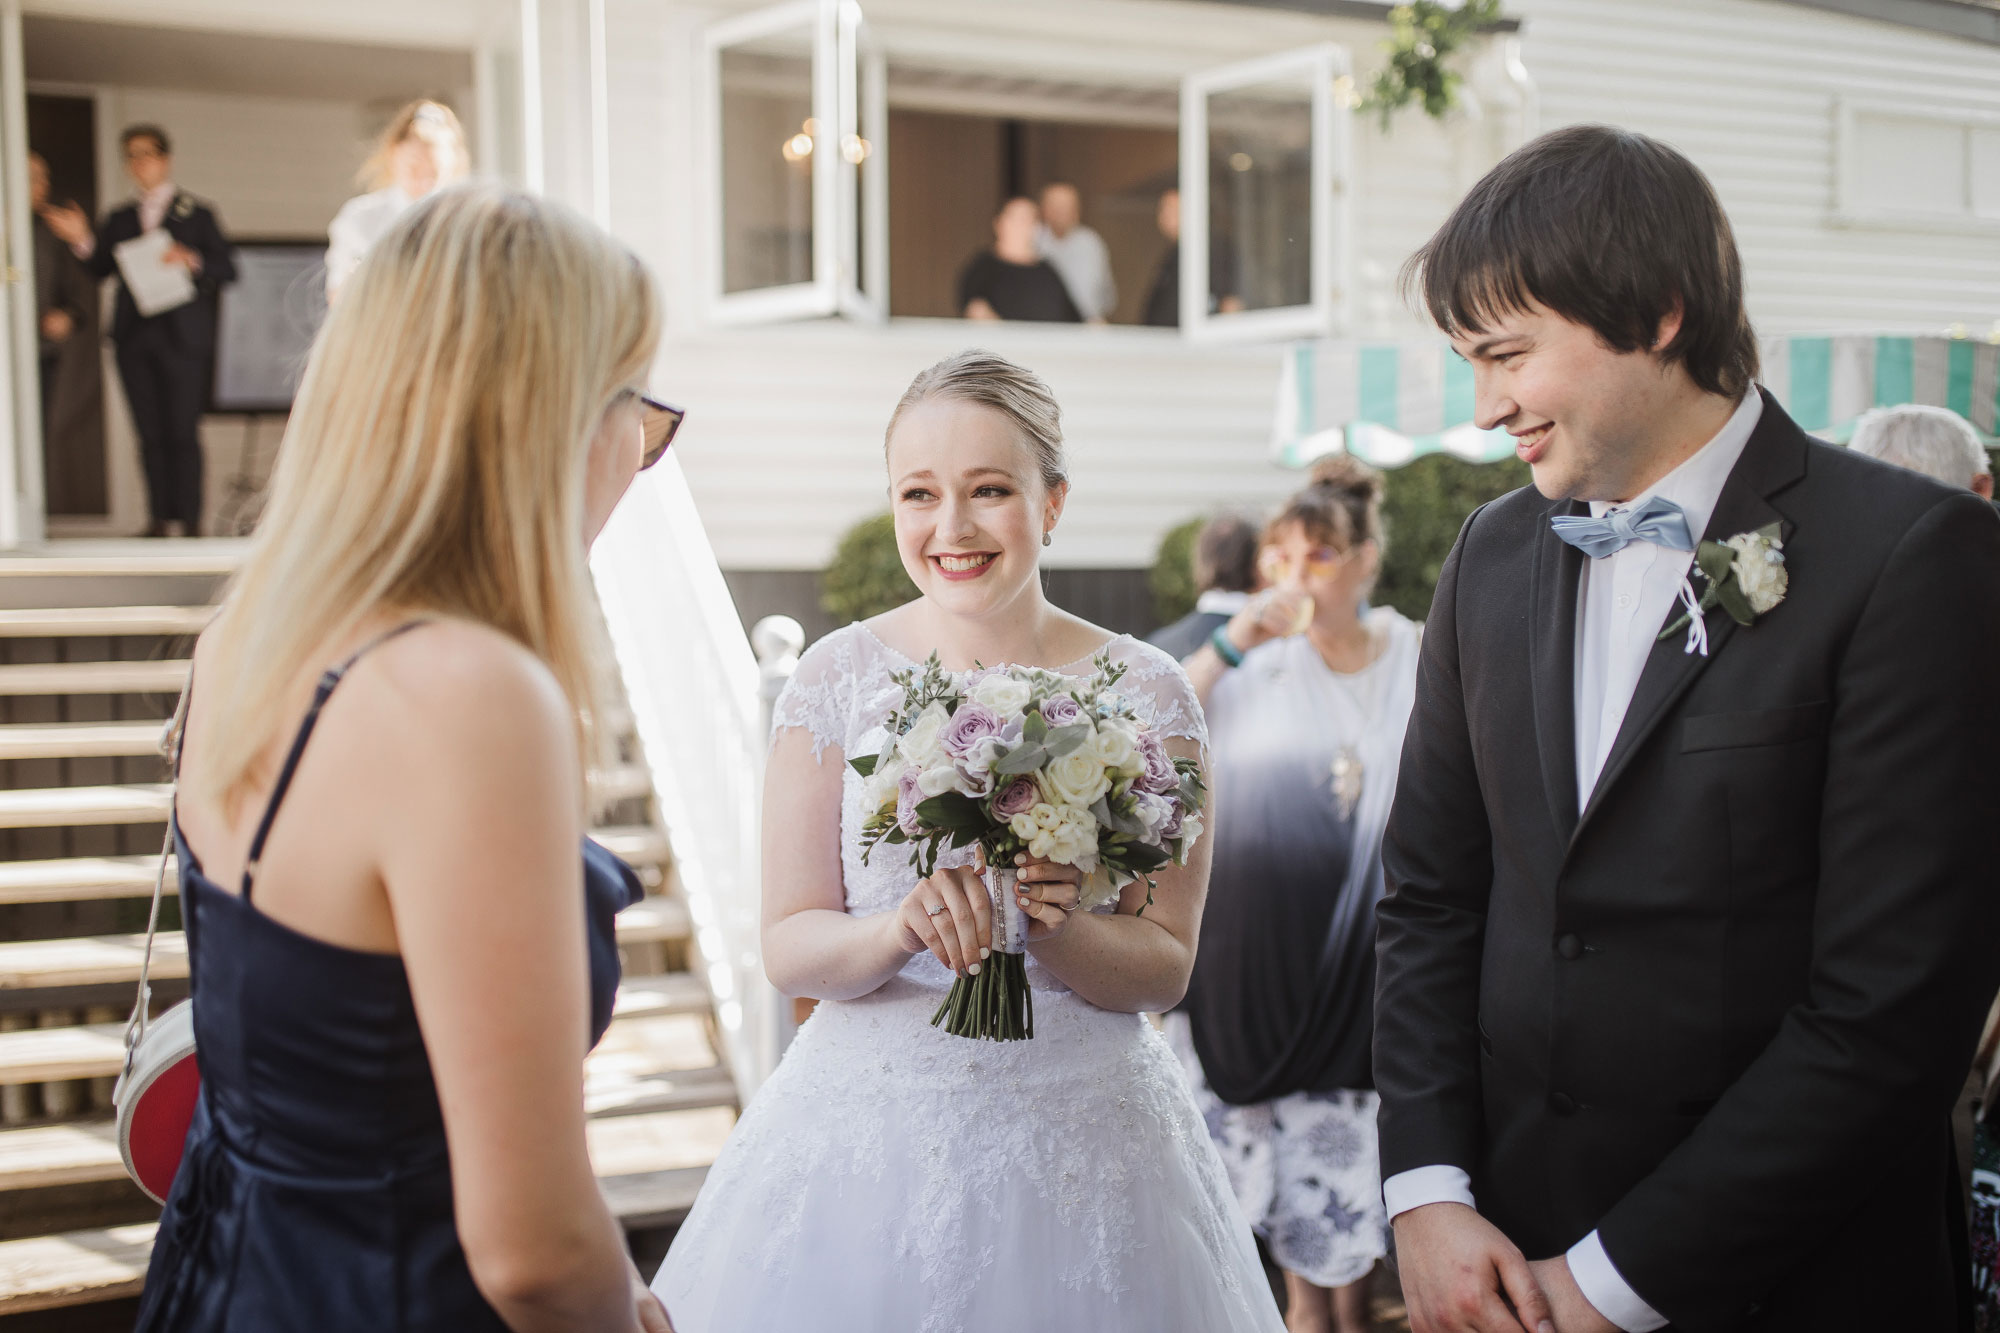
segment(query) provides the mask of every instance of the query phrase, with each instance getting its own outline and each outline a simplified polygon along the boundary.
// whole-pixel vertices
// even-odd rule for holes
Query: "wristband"
[[[1214,630],[1208,642],[1218,656],[1228,668],[1235,668],[1241,665],[1244,656],[1227,636],[1227,622]]]

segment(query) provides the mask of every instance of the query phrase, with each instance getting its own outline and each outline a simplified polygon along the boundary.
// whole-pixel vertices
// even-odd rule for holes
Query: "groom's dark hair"
[[[1544,134],[1508,156],[1473,187],[1439,230],[1403,267],[1405,298],[1418,297],[1447,335],[1480,334],[1499,316],[1525,310],[1535,301],[1563,318],[1590,328],[1606,346],[1623,353],[1652,348],[1660,321],[1679,306],[1680,330],[1657,354],[1681,365],[1702,390],[1735,398],[1746,393],[1758,370],[1758,346],[1743,304],[1741,265],[1730,225],[1706,176],[1681,153],[1645,135],[1601,125],[1579,125]]]

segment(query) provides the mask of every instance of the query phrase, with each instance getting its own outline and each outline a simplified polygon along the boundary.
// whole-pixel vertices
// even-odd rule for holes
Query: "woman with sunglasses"
[[[1414,690],[1420,628],[1393,610],[1366,606],[1381,559],[1380,475],[1342,454],[1326,461],[1265,529],[1259,568],[1266,587],[1185,664],[1207,710],[1213,749],[1216,847],[1211,891],[1187,999],[1168,1024],[1242,1205],[1286,1276],[1288,1329],[1295,1333],[1366,1333],[1366,1278],[1387,1250],[1388,1228],[1380,1191],[1371,1067],[1374,906],[1384,890],[1380,849]]]
[[[608,1025],[619,977],[613,917],[638,891],[632,871],[584,837],[587,769],[600,703],[587,550],[641,466],[663,454],[679,415],[640,392],[660,333],[654,282],[633,253],[585,220],[535,196],[473,185],[435,192],[399,218],[358,267],[313,347],[255,544],[196,648],[177,768],[174,832],[189,951],[202,1092],[163,1214],[136,1324],[141,1333],[261,1333],[277,1329],[662,1333],[667,1316],[639,1278],[590,1168],[581,1091],[584,1055]]]

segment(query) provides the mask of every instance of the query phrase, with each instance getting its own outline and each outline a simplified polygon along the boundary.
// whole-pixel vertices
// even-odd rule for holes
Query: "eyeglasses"
[[[644,448],[639,470],[650,469],[665,456],[684,419],[684,409],[667,404],[642,393],[633,394],[641,405],[643,416]]]
[[[1259,571],[1267,585],[1281,583],[1287,575],[1295,573],[1311,576],[1325,576],[1337,570],[1352,554],[1352,550],[1339,551],[1327,546],[1313,547],[1297,560],[1289,559],[1283,551],[1275,547],[1265,547],[1260,554],[1258,562]]]

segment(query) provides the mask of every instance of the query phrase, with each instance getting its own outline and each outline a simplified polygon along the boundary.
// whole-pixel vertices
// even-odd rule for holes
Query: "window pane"
[[[1312,88],[1303,76],[1212,93],[1208,102],[1208,161],[1210,204],[1210,310],[1255,310],[1309,305],[1311,298],[1310,256]]]
[[[803,26],[796,30],[747,41],[720,51],[723,289],[726,294],[813,281],[813,154],[833,147],[813,117],[812,28]]]
[[[1964,216],[1969,212],[1966,186],[1966,127],[1948,121],[1862,112],[1856,117],[1856,165],[1860,176],[1853,196],[1858,210],[1865,213],[1922,213],[1949,217]]]

